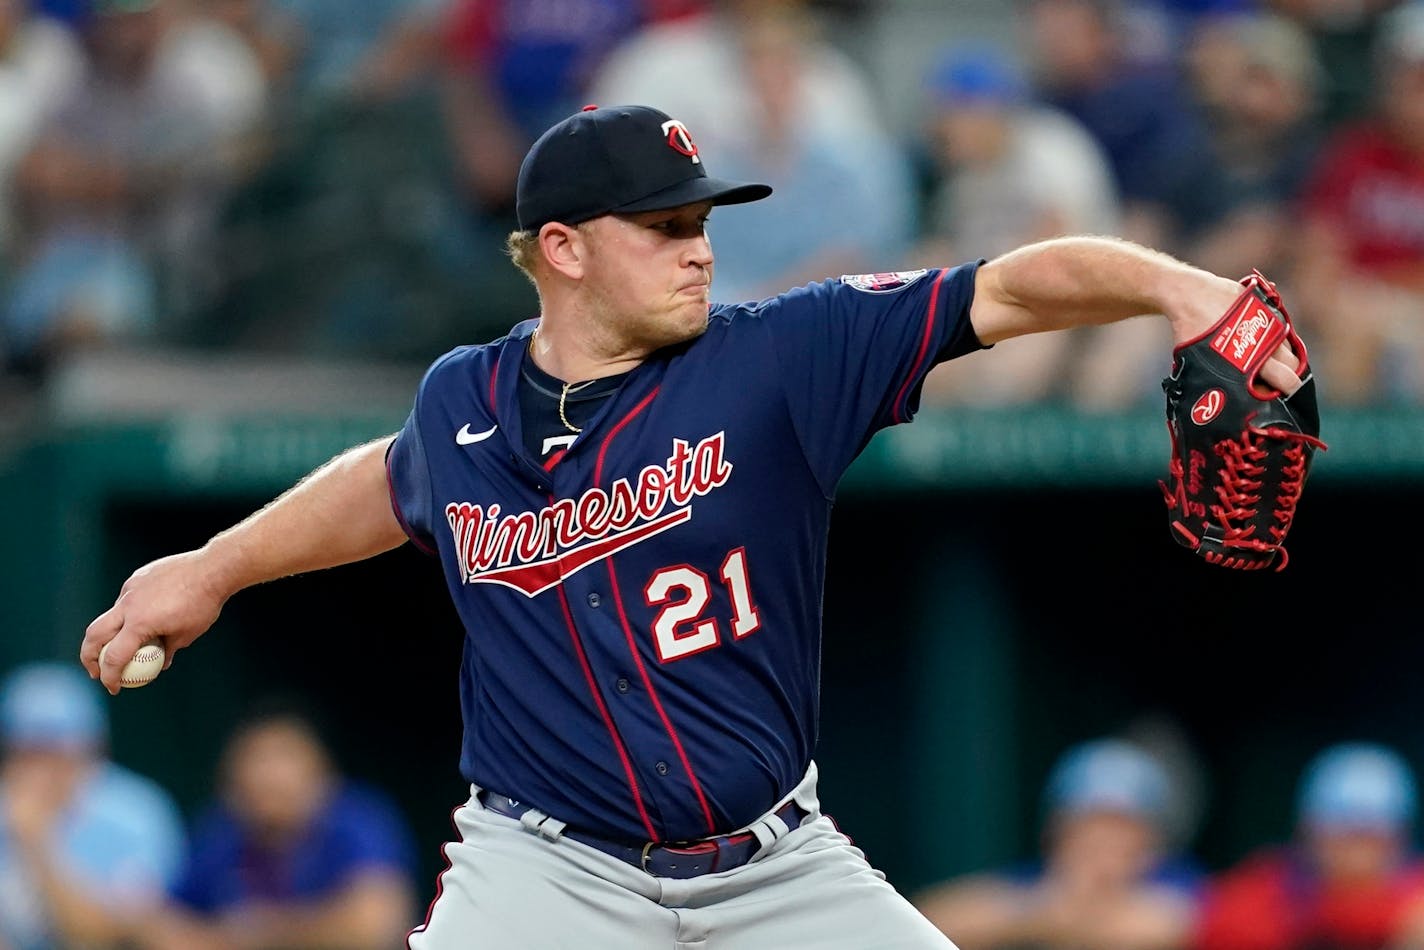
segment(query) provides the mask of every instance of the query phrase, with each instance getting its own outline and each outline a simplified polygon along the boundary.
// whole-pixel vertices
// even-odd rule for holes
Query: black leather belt
[[[633,844],[601,838],[572,827],[565,827],[561,835],[601,851],[657,877],[687,879],[710,873],[729,870],[746,864],[761,848],[756,836],[747,831],[687,841]],[[479,801],[489,810],[517,821],[534,806],[492,792],[480,791]],[[797,828],[808,813],[789,800],[773,813],[791,829]]]

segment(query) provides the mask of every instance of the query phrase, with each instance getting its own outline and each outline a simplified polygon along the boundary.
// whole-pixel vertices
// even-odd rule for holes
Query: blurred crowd
[[[74,356],[125,350],[425,361],[456,344],[493,338],[534,311],[532,290],[503,255],[520,158],[542,129],[588,103],[651,103],[686,122],[719,176],[769,181],[774,199],[713,215],[717,299],[753,299],[826,276],[958,264],[1066,232],[1124,236],[1233,277],[1257,268],[1280,284],[1333,405],[1424,405],[1424,0],[482,0],[0,0],[0,422]],[[0,950],[94,947],[211,950],[398,947],[424,911],[410,829],[389,796],[346,775],[312,711],[263,705],[232,727],[205,807],[187,815],[165,788],[110,758],[105,696],[71,664],[20,666],[0,684]],[[1108,736],[1067,749],[1044,781],[1040,851],[1019,864],[950,878],[916,895],[917,904],[964,950],[1413,950],[1424,947],[1424,856],[1418,851],[1416,778],[1401,751],[1370,741],[1324,747],[1300,773],[1291,838],[1207,868],[1174,825],[1174,781],[1150,748]],[[948,406],[1063,402],[1094,412],[1158,404],[1169,339],[1164,321],[1142,320],[1006,342],[931,373],[924,402]],[[856,42],[893,11],[934,53],[909,65],[916,95],[898,120],[889,79]]]
[[[228,726],[207,795],[185,809],[164,785],[116,760],[111,750],[107,695],[74,664],[33,660],[11,668],[0,681],[0,950],[397,950],[424,915],[432,884],[420,871],[420,849],[399,803],[378,785],[354,777],[342,766],[319,709],[287,697],[259,698]],[[1367,737],[1324,744],[1309,754],[1294,779],[1294,796],[1277,803],[1288,832],[1280,841],[1264,837],[1211,864],[1192,850],[1211,808],[1202,766],[1172,731],[1158,728],[1088,738],[1060,750],[1041,783],[1034,852],[1013,863],[948,876],[907,896],[963,950],[1416,950],[1424,946],[1424,853],[1419,846],[1419,790],[1413,765],[1402,749]]]
[[[1170,767],[1147,746],[1122,738],[1104,736],[1065,750],[1044,784],[1039,852],[1022,863],[952,877],[915,895],[917,906],[963,950],[1410,950],[1424,945],[1424,859],[1417,840],[1418,793],[1414,771],[1398,750],[1377,741],[1347,741],[1325,746],[1306,764],[1299,778],[1290,836],[1255,848],[1223,867],[1209,867],[1194,857],[1173,816],[1175,792]]]
[[[538,132],[587,103],[649,102],[685,121],[722,176],[770,182],[775,200],[714,218],[718,299],[753,299],[825,276],[961,263],[1062,233],[1103,233],[1141,241],[1231,277],[1258,268],[1280,284],[1333,404],[1415,404],[1424,390],[1424,0],[1020,0],[985,4],[892,0],[0,0],[0,362],[9,393],[33,392],[66,356],[107,347],[427,361],[454,344],[489,339],[534,311],[532,292],[502,254],[520,158]],[[1016,339],[937,371],[926,385],[927,403],[998,405],[1053,400],[1109,411],[1157,401],[1168,340],[1165,320]],[[935,50],[915,71],[909,121],[896,120],[884,68],[852,41],[893,15]]]
[[[397,950],[419,918],[424,881],[416,882],[416,844],[403,812],[383,790],[345,775],[316,713],[288,699],[258,701],[228,733],[209,801],[187,814],[162,784],[115,761],[110,752],[107,696],[76,664],[39,661],[12,668],[0,686],[0,950]]]

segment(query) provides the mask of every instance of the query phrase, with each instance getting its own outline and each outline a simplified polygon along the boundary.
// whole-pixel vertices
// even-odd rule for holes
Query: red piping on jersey
[[[568,631],[591,694],[611,738],[623,768],[635,803],[649,840],[655,840],[657,836],[639,790],[630,759],[597,686],[591,669],[579,638],[563,586],[559,585],[556,589]]]
[[[412,929],[407,934],[405,940],[406,950],[410,950],[410,939],[417,934],[425,931],[429,926],[435,906],[443,894],[443,879],[446,873],[452,869],[453,863],[448,854],[449,841],[441,845],[440,852],[445,865],[436,877],[435,893],[427,908],[423,922]],[[457,843],[463,843],[463,836],[454,817],[467,804],[461,804],[452,809],[450,816],[451,824],[455,831],[455,835]]]
[[[918,354],[909,374],[898,392],[892,405],[892,421],[896,423],[906,422],[907,416],[902,413],[903,403],[927,356],[933,334],[934,320],[940,287],[948,271],[942,270],[934,283],[926,315],[925,327]]]
[[[672,742],[679,759],[687,774],[706,820],[709,834],[715,834],[716,828],[708,802],[688,758],[685,750],[655,690],[634,638],[621,596],[620,586],[610,557],[607,562],[615,604],[626,636],[631,655],[650,698]],[[614,437],[645,408],[659,392],[660,387],[656,387],[611,429],[600,447],[594,471],[593,485],[597,486],[600,482],[607,451]]]
[[[491,373],[488,396],[490,408],[491,416],[498,420],[496,400],[496,385],[499,366],[499,358],[497,355]]]
[[[392,478],[389,446],[384,461],[388,491],[392,510],[403,531],[415,546],[429,556],[438,556],[438,552],[418,538],[400,509],[397,499],[395,488]]]
[[[543,464],[543,469],[550,472],[567,453],[567,449],[560,449]]]
[[[603,441],[598,454],[594,471],[593,485],[597,486],[600,481],[607,450],[614,437],[655,398],[661,387],[653,387],[655,388],[613,427]]]
[[[688,776],[706,821],[709,835],[716,833],[716,826],[703,790],[692,768],[685,750],[667,714],[656,693],[634,638],[621,597],[620,586],[610,557],[607,563],[614,600],[627,640],[631,654],[650,698],[673,744],[678,757]]]

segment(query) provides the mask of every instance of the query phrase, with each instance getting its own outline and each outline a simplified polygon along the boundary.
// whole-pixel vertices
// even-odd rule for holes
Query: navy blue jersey
[[[592,833],[632,840],[680,840],[724,832],[754,820],[795,786],[810,763],[817,738],[822,598],[829,519],[837,481],[877,430],[912,418],[924,376],[935,363],[980,347],[967,319],[978,262],[953,269],[850,277],[815,283],[754,304],[713,305],[706,334],[658,353],[635,368],[573,443],[547,470],[524,449],[518,400],[520,372],[535,321],[525,321],[495,343],[457,348],[431,366],[420,386],[413,411],[388,454],[393,507],[413,542],[438,556],[467,634],[459,683],[465,728],[460,768],[468,781],[516,798]]]

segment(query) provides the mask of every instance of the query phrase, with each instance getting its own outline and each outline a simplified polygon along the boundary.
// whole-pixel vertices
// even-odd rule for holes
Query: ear
[[[539,233],[539,244],[541,253],[548,264],[554,271],[570,279],[576,280],[582,278],[584,271],[584,258],[585,254],[584,235],[574,227],[555,222],[544,224]]]

